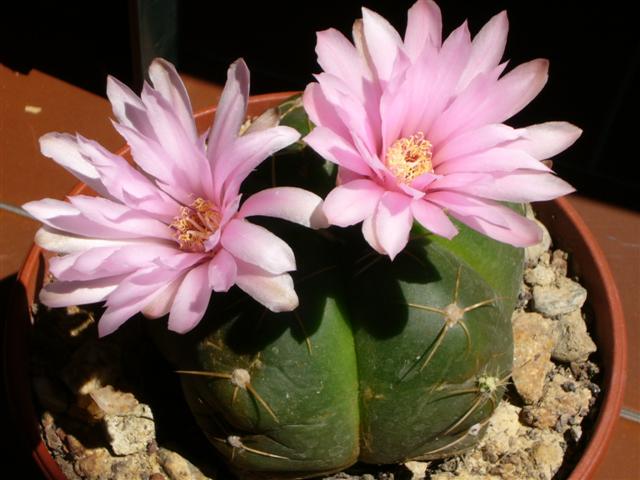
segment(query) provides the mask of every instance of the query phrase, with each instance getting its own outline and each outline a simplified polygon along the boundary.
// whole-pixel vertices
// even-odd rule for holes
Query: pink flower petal
[[[295,310],[299,303],[298,298],[294,289],[293,279],[287,274],[274,275],[254,265],[238,261],[238,275],[236,281],[237,286],[250,296],[270,310],[274,312],[282,312]]]
[[[234,285],[237,275],[237,267],[235,259],[230,253],[223,249],[221,249],[209,263],[208,277],[209,285],[215,292],[226,292]]]
[[[493,113],[494,107],[487,103],[487,99],[492,95],[496,88],[498,78],[503,71],[506,65],[502,64],[490,72],[477,75],[471,82],[468,87],[453,98],[451,103],[442,113],[429,132],[425,132],[433,145],[437,146],[442,144],[453,136],[470,130],[474,130],[489,123],[500,123],[487,120],[485,113],[486,109]]]
[[[372,68],[381,82],[385,83],[390,80],[395,62],[397,56],[403,53],[403,45],[402,40],[397,31],[390,25],[388,21],[378,14],[368,9],[363,7],[362,12],[364,35],[368,51],[371,57],[373,63]]]
[[[53,132],[41,136],[39,140],[41,153],[50,158],[60,165],[99,194],[109,197],[110,196],[101,179],[99,173],[96,169],[79,150],[79,146],[75,137],[69,134],[64,134]]]
[[[172,281],[163,288],[142,308],[141,312],[145,317],[153,319],[163,317],[169,313],[175,299],[178,289],[184,278],[184,275]]]
[[[313,129],[303,140],[320,155],[335,164],[362,175],[370,175],[371,171],[368,165],[363,159],[359,152],[354,148],[352,144],[336,134],[334,130],[320,126]]]
[[[119,123],[138,132],[142,135],[157,141],[155,134],[147,116],[146,109],[140,98],[127,86],[110,75],[107,79],[107,96],[111,103],[114,115]]]
[[[182,167],[176,164],[168,155],[157,142],[147,137],[143,136],[136,131],[123,125],[114,124],[114,128],[122,135],[130,146],[133,158],[137,165],[151,176],[156,178],[160,187],[167,193],[180,202],[187,205],[193,200],[189,187],[191,181],[186,175]]]
[[[355,224],[372,215],[384,191],[379,185],[369,180],[363,179],[359,179],[342,185],[335,188],[330,192],[324,202],[323,208],[326,216],[330,224],[344,227]]]
[[[82,214],[79,209],[69,203],[58,200],[50,199],[42,199],[44,200],[29,202],[22,206],[28,213],[41,222],[54,229],[85,237],[111,239],[138,238],[144,236],[143,232],[132,233],[113,228],[96,222],[89,219]]]
[[[130,238],[149,237],[174,241],[173,231],[166,224],[151,217],[144,212],[138,211],[121,204],[99,197],[93,197],[82,195],[78,195],[68,198],[72,205],[77,208],[84,217],[111,230],[119,231],[128,234]]]
[[[158,269],[151,267],[137,272],[125,278],[109,296],[106,302],[107,308],[101,317],[98,324],[98,332],[101,337],[112,333],[130,318],[140,312],[156,299],[159,292],[163,290],[179,276],[181,272]]]
[[[567,122],[548,122],[540,124],[533,125],[517,131],[522,133],[522,138],[509,144],[507,148],[519,149],[524,151],[534,158],[541,160],[550,158],[563,151],[569,147],[579,138],[582,133],[581,129]]]
[[[467,189],[468,193],[485,198],[502,201],[517,202],[521,203],[526,202],[545,201],[569,194],[576,191],[571,185],[553,174],[533,172],[515,172],[510,174],[501,176],[494,176],[491,181],[480,184],[471,185]]]
[[[79,236],[71,234],[44,226],[36,232],[34,240],[37,245],[48,251],[58,253],[73,253],[86,251],[92,248],[103,247],[117,247],[131,244],[137,240],[114,240],[99,238],[91,238]]]
[[[243,220],[235,219],[227,223],[221,238],[221,243],[224,248],[235,257],[247,263],[253,264],[272,274],[280,274],[287,271],[295,270],[296,266],[293,251],[285,242],[266,229]]]
[[[336,112],[336,106],[329,101],[318,83],[309,83],[305,89],[303,96],[303,100],[304,108],[312,122],[317,126],[326,127],[336,134],[335,135],[344,139],[350,138],[350,133],[342,120]]]
[[[77,136],[77,143],[79,151],[93,166],[99,174],[102,182],[111,196],[132,208],[144,210],[170,223],[180,208],[179,204],[161,190],[145,176],[135,169],[121,157],[113,154],[96,142]]]
[[[416,221],[428,230],[436,234],[444,237],[450,239],[454,237],[458,233],[457,229],[441,208],[425,200],[414,200],[411,204],[411,211]]]
[[[357,51],[364,62],[364,68],[369,75],[373,78],[374,77],[373,68],[373,63],[365,38],[362,18],[355,20],[352,27],[352,37]],[[376,79],[374,82],[375,86],[380,87]]]
[[[408,11],[407,25],[404,39],[405,51],[414,62],[423,49],[427,41],[437,48],[441,47],[442,39],[442,21],[441,12],[437,4],[430,0],[418,0]]]
[[[488,124],[480,127],[474,130],[467,131],[452,137],[438,146],[433,156],[432,163],[436,166],[444,162],[452,159],[479,152],[514,141],[525,134],[503,124]],[[509,143],[509,147],[513,144]]]
[[[550,170],[546,165],[523,152],[518,150],[512,150],[508,148],[497,147],[480,153],[470,155],[440,163],[435,169],[437,174],[442,175],[457,173],[510,172],[521,169],[526,169],[544,172],[549,172]]]
[[[148,75],[155,88],[170,105],[178,118],[182,127],[194,145],[198,140],[198,137],[190,101],[187,91],[183,83],[174,66],[165,60],[160,58],[154,59],[149,68]]]
[[[140,300],[136,303],[117,307],[107,307],[98,321],[98,334],[100,338],[107,336],[114,332],[128,320],[141,310],[146,302],[150,301],[151,295],[148,296]]]
[[[537,96],[547,82],[549,62],[544,59],[538,59],[519,65],[501,78],[492,93],[485,102],[490,108],[486,109],[480,117],[484,123],[496,123],[503,122],[519,112]]]
[[[386,254],[393,260],[396,256],[406,245],[408,241],[410,232],[413,222],[413,217],[410,206],[411,204],[411,199],[405,195],[393,192],[385,192],[381,198],[376,211],[373,225],[375,229],[376,237]]]
[[[328,227],[328,222],[322,210],[322,199],[315,194],[304,189],[292,187],[278,187],[260,191],[247,199],[238,213],[240,217],[259,215],[281,218],[314,229]]]
[[[224,163],[217,172],[218,177],[215,178],[216,196],[220,196],[224,190],[225,202],[238,195],[240,185],[249,174],[263,161],[268,157],[297,141],[300,137],[299,133],[292,128],[285,126],[279,126],[273,128],[243,135],[236,140],[225,154],[225,159]]]
[[[498,65],[504,53],[507,39],[508,27],[508,20],[506,11],[502,11],[487,22],[473,40],[471,54],[465,70],[458,84],[457,90],[460,91],[467,87],[472,79],[479,74],[490,71]]]
[[[472,228],[492,238],[501,242],[510,244],[517,247],[524,247],[534,245],[540,242],[542,237],[542,232],[536,223],[500,205],[493,206],[503,217],[505,221],[504,227],[495,224],[477,216],[463,216],[452,211],[451,215]]]
[[[327,73],[322,73],[315,76],[322,89],[323,94],[335,110],[336,114],[347,128],[350,137],[356,136],[360,139],[370,152],[377,152],[381,146],[381,138],[378,127],[380,124],[380,116],[378,111],[367,110],[366,105],[358,101],[341,79]]]
[[[316,51],[318,58],[318,62],[322,69],[326,72],[342,79],[350,88],[360,101],[364,101],[364,83],[366,80],[367,73],[362,64],[362,59],[357,50],[342,33],[334,29],[328,29],[317,33]]]
[[[93,280],[89,282],[53,282],[48,284],[40,291],[39,296],[40,301],[45,305],[52,308],[56,308],[74,305],[82,305],[100,302],[106,299],[110,293],[116,289],[123,278],[122,276]]]
[[[402,73],[394,77],[389,83],[383,92],[380,101],[380,109],[382,140],[382,152],[386,152],[391,145],[399,138],[409,112],[413,111],[415,106],[412,102],[412,97],[406,93],[407,87],[406,74]]]
[[[411,188],[420,191],[424,193],[429,186],[433,184],[437,180],[441,178],[441,176],[431,173],[427,172],[419,176],[412,181],[409,185]],[[400,186],[402,187],[402,183]]]
[[[178,289],[169,314],[168,329],[180,333],[186,333],[195,327],[201,320],[208,306],[211,295],[211,291],[208,287],[209,277],[208,278],[209,266],[207,263],[203,263],[188,272]]]
[[[409,111],[406,120],[403,124],[402,135],[407,136],[412,135],[419,131],[428,134],[434,121],[435,121],[450,102],[456,86],[468,60],[471,49],[470,34],[466,22],[448,36],[437,55],[426,50],[407,73],[407,93],[401,92],[409,96],[412,107]]]
[[[389,170],[375,152],[378,150],[371,150],[361,138],[354,134],[352,140],[358,152],[363,160],[369,167],[373,173],[374,179],[376,176],[379,180],[383,179],[385,174]]]
[[[398,180],[393,175],[389,173],[387,185],[389,185],[389,190],[395,191],[399,190],[407,196],[415,199],[419,199],[425,197],[425,191],[415,188],[411,185],[396,181]],[[420,179],[415,179],[418,180],[418,185],[423,184],[427,184],[428,186],[429,181],[428,177]]]
[[[51,258],[50,263],[50,271],[56,278],[64,281],[87,280],[131,273],[144,268],[151,266],[156,259],[170,256],[179,252],[174,247],[160,244],[148,243],[144,245],[139,244],[115,246],[96,247],[83,252],[78,252],[59,257]]]
[[[386,253],[379,241],[374,227],[374,215],[372,215],[366,218],[365,218],[362,224],[362,229],[363,237],[372,248],[378,253],[384,256]]]
[[[135,304],[139,305],[138,312],[152,300],[155,294],[171,282],[199,264],[205,263],[209,256],[196,253],[183,253],[157,259],[154,265],[137,271],[122,279],[117,289],[112,292],[107,300],[107,306],[119,308]]]
[[[181,170],[187,184],[185,185],[192,194],[199,197],[212,198],[213,194],[213,184],[210,164],[204,153],[185,130],[180,120],[172,109],[171,105],[157,92],[145,84],[141,96],[147,110],[149,119],[163,152],[173,163],[173,167]]]
[[[213,167],[214,176],[217,175],[222,152],[227,150],[239,134],[240,128],[245,119],[249,92],[249,71],[243,59],[238,59],[228,69],[226,82],[216,110],[216,117],[208,137],[208,143],[207,155]]]
[[[477,217],[501,227],[508,227],[507,222],[502,214],[500,208],[494,208],[501,205],[491,201],[478,198],[462,193],[450,191],[438,191],[430,193],[427,198],[430,202],[439,206],[453,216]]]
[[[467,193],[471,187],[481,184],[490,183],[493,179],[493,175],[485,173],[452,173],[452,174],[440,176],[428,186],[429,193],[440,190],[459,190],[459,193]]]

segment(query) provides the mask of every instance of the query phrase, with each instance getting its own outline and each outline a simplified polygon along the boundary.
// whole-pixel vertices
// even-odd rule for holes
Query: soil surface
[[[216,459],[208,442],[195,424],[183,399],[177,377],[148,339],[143,320],[131,320],[114,334],[98,341],[95,318],[99,318],[100,310],[74,307],[54,309],[38,306],[34,308],[35,326],[33,337],[33,386],[41,411],[41,433],[51,453],[69,480],[145,479],[196,480],[233,478]],[[474,448],[459,456],[432,462],[409,462],[403,465],[380,467],[359,465],[325,479],[489,480],[498,479],[559,479],[567,477],[588,437],[599,390],[598,366],[589,359],[596,347],[589,335],[589,322],[582,310],[588,293],[569,272],[567,253],[554,249],[546,228],[543,242],[526,250],[526,264],[518,307],[512,318],[515,345],[514,368],[507,394],[490,419],[486,434]]]

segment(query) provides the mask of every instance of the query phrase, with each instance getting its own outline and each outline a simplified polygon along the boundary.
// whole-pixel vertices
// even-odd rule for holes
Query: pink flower
[[[51,308],[105,301],[107,307],[99,323],[100,336],[111,333],[139,311],[152,318],[169,314],[169,329],[182,333],[191,329],[203,318],[212,291],[223,292],[235,284],[272,311],[290,311],[299,303],[289,273],[297,267],[291,247],[270,232],[245,220],[249,215],[275,216],[313,227],[322,225],[321,199],[317,195],[298,188],[273,188],[256,193],[241,204],[240,185],[250,172],[268,156],[298,140],[299,134],[289,127],[279,126],[238,136],[245,118],[249,88],[249,71],[241,59],[229,68],[227,81],[217,109],[215,121],[206,138],[198,136],[187,92],[173,65],[159,59],[154,61],[148,72],[154,86],[145,85],[140,98],[119,81],[109,77],[107,91],[116,119],[115,128],[127,141],[138,169],[93,141],[78,135],[51,133],[40,138],[41,151],[93,188],[100,196],[73,195],[68,202],[49,199],[27,203],[23,208],[46,225],[36,234],[36,242],[46,249],[61,254],[50,261],[50,270],[56,279],[41,291],[40,300]]]
[[[334,28],[318,33],[316,50],[323,72],[304,91],[304,106],[316,127],[304,140],[322,156],[339,166],[339,185],[327,196],[323,209],[331,225],[346,226],[362,222],[363,235],[373,248],[393,259],[406,245],[414,219],[431,232],[449,238],[456,236],[457,230],[448,215],[497,240],[519,246],[531,245],[539,242],[540,230],[535,224],[502,205],[500,201],[523,202],[547,200],[572,192],[573,188],[557,177],[541,161],[567,149],[582,133],[576,126],[563,122],[549,122],[515,130],[502,123],[517,113],[540,92],[547,80],[548,61],[536,60],[520,65],[503,75],[507,63],[499,64],[505,48],[508,25],[505,11],[493,17],[471,41],[466,21],[443,42],[440,10],[432,0],[418,0],[408,12],[408,23],[404,40],[383,17],[363,7],[363,19],[355,23],[353,33],[355,46]]]

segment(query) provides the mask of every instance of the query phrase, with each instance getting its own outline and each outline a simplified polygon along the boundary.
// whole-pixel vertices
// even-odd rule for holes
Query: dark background
[[[111,74],[137,88],[150,58],[159,54],[175,62],[181,71],[222,84],[229,64],[242,55],[252,71],[252,93],[302,89],[319,69],[314,58],[315,31],[334,27],[349,35],[353,20],[359,16],[360,1],[277,2],[145,0],[82,2],[46,2],[24,1],[12,6],[5,5],[0,16],[0,63],[25,73],[34,68],[104,96],[106,74]],[[511,27],[505,58],[511,59],[511,66],[539,57],[551,59],[550,80],[542,94],[509,123],[515,127],[551,120],[567,120],[585,129],[582,138],[569,150],[555,158],[554,168],[584,195],[639,210],[640,176],[638,166],[640,144],[639,93],[640,39],[636,17],[626,1],[599,2],[538,0],[534,1],[481,0],[465,1],[440,0],[446,34],[468,17],[473,34],[493,15],[507,8]],[[8,445],[1,449],[6,465],[16,465],[19,473],[14,478],[38,478],[17,445],[18,437],[3,417],[6,407],[0,403],[0,440]],[[413,1],[363,1],[404,32],[406,11]]]
[[[0,20],[0,62],[23,72],[35,68],[104,96],[106,75],[111,74],[134,86],[139,85],[146,63],[154,56],[160,54],[176,62],[179,70],[223,84],[227,66],[242,55],[252,71],[252,93],[302,89],[319,69],[314,58],[315,31],[334,27],[349,35],[353,20],[359,16],[361,1],[276,2],[144,0],[89,2],[21,2],[17,12],[3,14]],[[447,34],[467,17],[473,34],[493,15],[504,9],[508,10],[511,28],[505,58],[511,59],[511,66],[540,56],[551,60],[550,81],[540,96],[510,123],[515,126],[551,120],[568,120],[584,129],[584,135],[573,148],[556,158],[555,169],[585,195],[639,209],[638,129],[640,41],[636,15],[631,13],[630,3],[622,1],[596,2],[549,0],[524,1],[484,0],[463,1],[443,0],[440,4]],[[406,11],[413,1],[364,1],[364,5],[387,17],[402,33],[406,22]]]

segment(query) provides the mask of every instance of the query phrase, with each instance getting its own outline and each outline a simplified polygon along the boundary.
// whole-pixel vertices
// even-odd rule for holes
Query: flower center
[[[425,138],[423,132],[417,132],[416,134],[396,140],[386,152],[386,163],[391,172],[395,175],[398,180],[403,183],[409,183],[419,176],[425,173],[433,172],[432,161],[432,144]]]
[[[217,207],[210,202],[199,197],[189,206],[183,206],[179,214],[169,226],[175,230],[175,236],[182,250],[197,252],[201,252],[205,251],[204,242],[220,227],[221,215]]]

